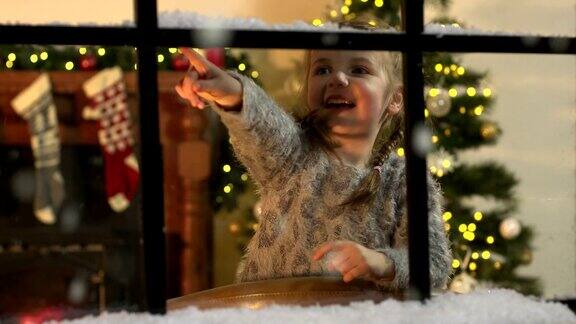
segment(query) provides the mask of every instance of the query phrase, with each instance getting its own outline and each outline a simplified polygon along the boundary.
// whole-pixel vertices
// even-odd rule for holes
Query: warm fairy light
[[[239,227],[238,224],[234,223],[231,223],[229,226],[229,231],[233,234],[237,233],[239,231]]]
[[[457,23],[453,23],[452,26],[458,28],[461,26]]]
[[[449,96],[452,97],[456,97],[458,95],[458,91],[456,89],[452,88],[448,91]]]
[[[332,10],[330,11],[330,15],[332,18],[336,18],[338,16],[338,12],[336,10]]]
[[[438,177],[442,177],[444,174],[443,170],[439,169],[436,173],[437,178]]]
[[[478,252],[473,252],[471,255],[472,259],[476,260],[477,259],[481,256],[480,255]]]
[[[158,56],[158,63],[160,63],[164,61],[164,55],[160,54]]]
[[[460,224],[458,228],[459,231],[463,233],[466,232],[467,228],[466,224]]]
[[[245,173],[244,172],[241,176],[241,180],[243,181],[247,181],[248,179],[248,175]]]
[[[344,2],[346,6],[351,6],[352,4],[352,0],[345,0],[345,2]]]
[[[438,136],[434,135],[432,137],[432,143],[437,143],[438,141]]]
[[[317,26],[321,26],[322,24],[322,23],[321,19],[316,18],[316,20],[315,18],[312,22],[312,25]]]
[[[361,2],[367,2],[369,0],[361,0]]]
[[[38,55],[36,54],[32,54],[30,57],[30,61],[33,63],[37,63],[38,61]]]
[[[223,169],[223,171],[227,173],[231,171],[231,166],[227,164],[225,164],[222,169]]]
[[[477,268],[477,266],[475,262],[470,262],[469,264],[469,268],[471,271],[475,271]]]
[[[436,72],[440,72],[444,69],[443,68],[442,64],[438,63],[435,66],[435,70]]]
[[[434,175],[437,171],[437,168],[435,166],[431,166],[430,169],[430,170]]]
[[[498,270],[501,268],[501,263],[497,261],[494,263],[494,268]]]
[[[478,211],[474,213],[474,218],[476,221],[480,221],[483,217],[483,214],[480,212]]]
[[[450,68],[448,67],[444,67],[444,71],[443,69],[445,75],[448,75],[450,72]]]
[[[401,147],[397,149],[397,155],[400,156],[404,156],[405,153],[403,148]]]
[[[230,185],[226,185],[223,189],[224,192],[226,193],[230,193],[232,189],[232,188]]]
[[[375,3],[374,3],[376,7],[382,7],[383,5],[383,0],[375,0]]]
[[[251,77],[255,79],[259,77],[259,72],[255,70],[251,72]]]
[[[477,107],[474,110],[474,114],[478,116],[480,116],[482,114],[484,107],[481,105]]]
[[[172,54],[173,54],[177,53],[178,49],[176,48],[169,48],[169,52]]]
[[[460,261],[456,259],[453,259],[452,263],[452,267],[455,268],[461,267],[460,266]]]
[[[137,70],[137,63],[135,63],[134,66],[134,70]]]
[[[342,6],[340,10],[342,14],[346,15],[347,14],[349,13],[349,7],[347,6]]]
[[[97,52],[99,56],[104,56],[106,54],[106,50],[103,48],[99,48]]]
[[[465,72],[465,68],[463,67],[458,67],[457,71],[456,71],[458,75],[463,75]]]
[[[451,166],[451,162],[447,159],[444,159],[442,162],[442,166],[445,168],[449,168]]]
[[[463,236],[466,240],[471,241],[473,241],[475,237],[475,234],[474,233],[469,231],[465,231],[463,234]]]
[[[238,66],[238,70],[240,71],[244,71],[246,69],[246,65],[244,63],[240,63]]]
[[[486,97],[490,97],[492,92],[491,93],[491,89],[487,88],[486,88],[484,89],[483,90],[483,95]]]
[[[449,231],[451,227],[449,223],[445,223],[444,226],[445,224],[445,231]]]
[[[469,89],[468,87],[466,91],[469,97],[470,95],[471,97],[476,95],[476,89],[472,87],[469,87]]]
[[[74,63],[70,61],[68,61],[67,63],[66,61],[65,68],[65,69],[69,71],[73,69],[74,67]]]
[[[467,227],[468,231],[473,232],[476,230],[476,224],[472,223],[469,223]]]
[[[483,259],[487,260],[488,259],[489,259],[491,255],[489,251],[485,250],[486,251],[483,251],[481,255]]]
[[[453,216],[451,212],[447,211],[448,212],[444,212],[443,215],[443,220],[446,221],[450,220],[452,217]]]
[[[431,88],[429,91],[429,95],[432,97],[436,97],[440,92],[440,90],[436,88]]]
[[[425,108],[424,113],[425,118],[428,118],[429,116],[429,112],[427,108],[426,110]]]
[[[48,58],[48,53],[44,51],[44,53],[43,51],[40,55],[40,59],[43,60],[47,60]]]
[[[489,244],[493,244],[494,242],[494,238],[493,236],[489,236],[486,238],[486,242]]]
[[[84,47],[82,47],[78,49],[79,53],[82,55],[86,54],[87,53],[87,49]]]
[[[368,23],[372,26],[376,27],[377,25],[378,24],[374,21],[372,20],[371,19]]]
[[[459,109],[459,111],[461,114],[465,114],[466,112],[466,108],[463,106],[462,105]]]
[[[9,70],[10,69],[12,68],[14,63],[12,62],[14,61],[8,61],[6,62],[6,66]]]
[[[452,64],[450,67],[451,72],[452,71],[456,71],[457,69],[457,65],[456,64]]]
[[[10,55],[9,53],[7,57],[9,62],[10,61],[12,62],[16,60],[16,54],[12,53],[10,53]]]

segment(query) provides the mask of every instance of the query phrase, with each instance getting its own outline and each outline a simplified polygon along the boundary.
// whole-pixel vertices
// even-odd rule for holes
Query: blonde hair
[[[358,187],[342,205],[349,204],[372,203],[380,183],[381,177],[379,168],[389,156],[389,154],[402,144],[404,124],[404,110],[401,106],[399,112],[391,115],[388,108],[398,90],[402,85],[402,57],[400,52],[381,52],[380,61],[386,82],[387,89],[384,93],[383,101],[385,110],[380,119],[381,126],[371,150],[371,155],[366,166],[371,170],[362,181]],[[294,112],[295,116],[311,143],[318,145],[331,155],[338,158],[333,150],[340,145],[331,138],[328,124],[329,112],[324,109],[317,109],[313,110],[307,107],[308,83],[311,61],[310,62],[311,50],[307,50],[304,59],[304,74],[299,96],[300,103]],[[354,21],[340,24],[355,28],[364,29],[376,29],[370,24]]]

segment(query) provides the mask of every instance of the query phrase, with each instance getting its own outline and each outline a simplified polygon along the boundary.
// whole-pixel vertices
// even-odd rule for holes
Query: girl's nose
[[[333,73],[329,81],[329,86],[341,87],[345,87],[348,86],[349,82],[347,77],[345,73],[340,71],[336,71],[338,72]]]

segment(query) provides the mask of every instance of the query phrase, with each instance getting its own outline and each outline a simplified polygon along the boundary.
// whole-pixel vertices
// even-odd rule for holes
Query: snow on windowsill
[[[549,302],[524,296],[512,290],[502,289],[481,290],[463,296],[450,293],[434,297],[423,305],[416,301],[406,301],[388,300],[378,304],[369,301],[352,303],[348,306],[337,305],[304,307],[286,306],[274,306],[258,310],[227,308],[201,311],[193,307],[171,312],[164,316],[121,312],[91,316],[73,321],[73,323],[236,323],[325,323],[329,324],[342,323],[464,323],[468,324],[475,323],[576,323],[576,316],[564,304]]]

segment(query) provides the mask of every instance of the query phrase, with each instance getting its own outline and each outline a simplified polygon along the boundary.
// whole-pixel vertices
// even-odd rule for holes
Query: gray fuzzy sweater
[[[405,166],[404,159],[393,155],[383,164],[382,181],[374,203],[370,206],[338,206],[349,196],[369,170],[344,164],[327,155],[322,149],[311,145],[292,116],[279,107],[267,94],[250,79],[235,73],[230,73],[243,84],[243,106],[240,112],[228,112],[212,104],[229,130],[231,142],[237,157],[247,168],[259,191],[262,209],[259,227],[249,243],[243,259],[238,268],[236,282],[244,282],[284,277],[329,275],[324,262],[312,260],[312,254],[316,247],[328,241],[348,240],[385,254],[393,261],[395,268],[395,279],[376,283],[384,288],[398,289],[408,287],[408,265]],[[451,272],[451,254],[442,219],[442,196],[438,184],[429,176],[428,181],[429,204],[430,260],[431,283],[434,287],[441,288],[446,282]]]

